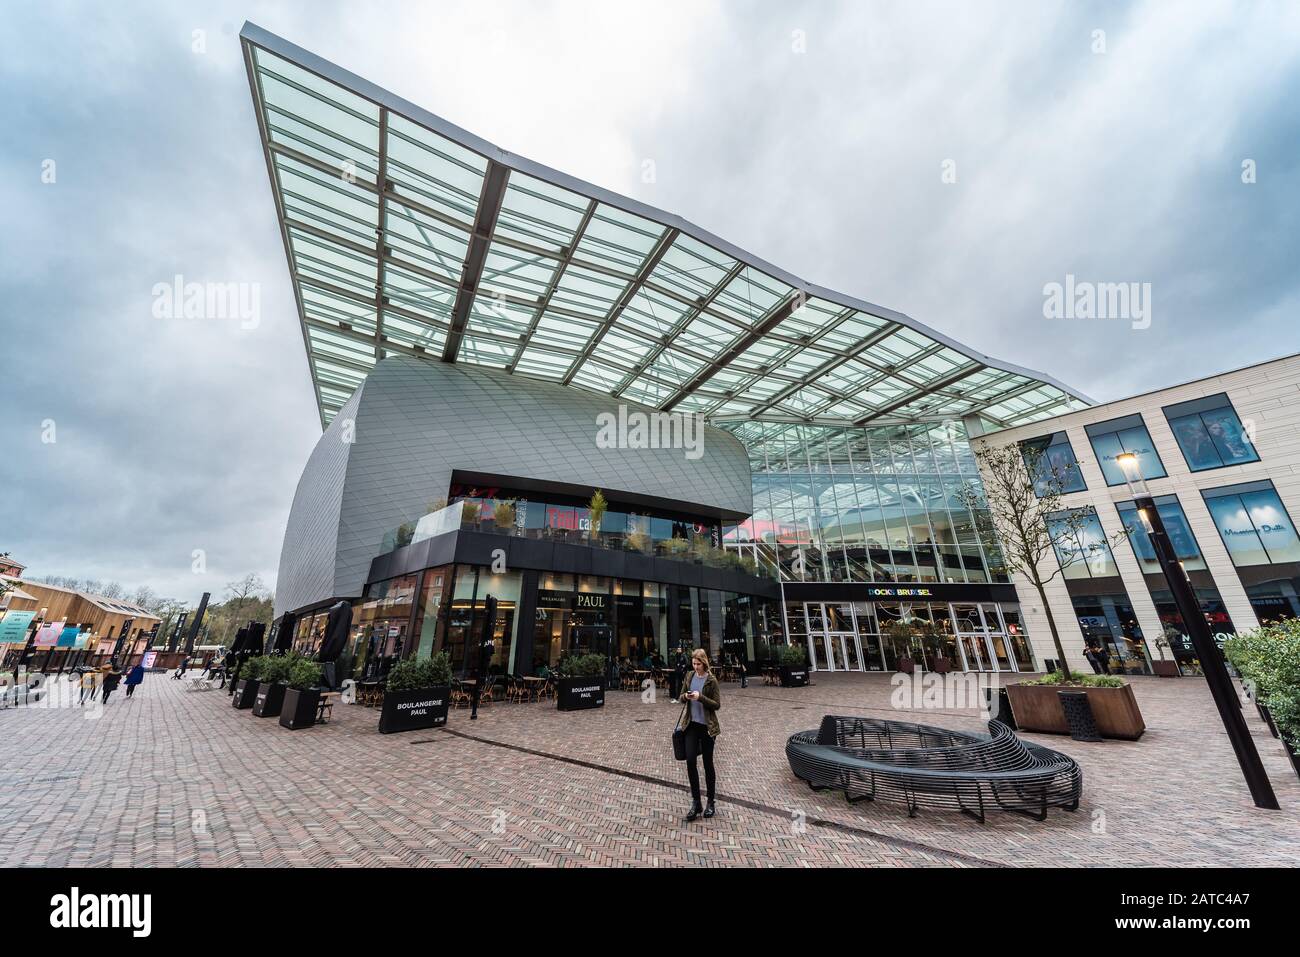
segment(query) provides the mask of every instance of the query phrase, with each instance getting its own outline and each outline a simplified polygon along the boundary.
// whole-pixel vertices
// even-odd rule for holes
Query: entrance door
[[[827,644],[831,662],[831,670],[842,671],[849,670],[849,666],[844,643],[845,633],[832,632],[827,634]],[[851,639],[852,635],[846,635]]]
[[[959,636],[958,644],[963,656],[963,671],[980,671],[991,670],[986,663],[986,659],[981,652],[987,653],[986,649],[982,649],[984,641],[982,636],[966,634]]]
[[[863,671],[862,650],[859,645],[858,637],[855,633],[845,632],[833,636],[840,644],[846,670],[855,671]]]

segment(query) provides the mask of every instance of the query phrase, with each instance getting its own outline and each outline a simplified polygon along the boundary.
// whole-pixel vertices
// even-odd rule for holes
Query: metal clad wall
[[[747,514],[753,509],[750,471],[745,449],[732,435],[707,427],[701,459],[688,460],[682,449],[599,449],[596,444],[598,413],[618,411],[615,399],[483,368],[394,357],[379,362],[360,391],[337,416],[310,459],[290,516],[290,531],[316,527],[318,517],[297,514],[305,508],[325,515],[337,530],[330,583],[319,577],[321,558],[302,550],[320,547],[328,535],[286,537],[276,613],[328,598],[358,596],[386,533],[424,513],[428,504],[444,498],[454,469],[605,488],[718,507]],[[324,493],[334,488],[335,453],[322,454],[322,446],[338,444],[336,425],[355,418],[355,442],[344,455],[344,478],[337,503]],[[312,478],[315,469],[330,472],[331,477]],[[297,573],[300,562],[312,573]],[[629,411],[649,411],[628,403]]]

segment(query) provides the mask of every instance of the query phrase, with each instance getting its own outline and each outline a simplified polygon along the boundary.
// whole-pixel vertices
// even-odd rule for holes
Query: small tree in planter
[[[589,539],[593,541],[597,539],[603,517],[608,508],[608,503],[601,490],[596,489],[588,504],[588,508],[590,527],[588,535]]]
[[[779,668],[780,682],[781,687],[802,687],[808,684],[807,656],[803,646],[796,644],[781,646],[779,653],[780,669]]]
[[[384,698],[379,723],[379,732],[386,733],[427,729],[445,725],[447,721],[452,675],[450,660],[446,652],[438,652],[429,658],[405,659],[395,664],[389,672],[385,682]]]
[[[319,686],[323,672],[319,664],[304,657],[300,657],[292,662],[288,670],[287,685],[280,714],[280,725],[292,729],[309,727],[315,724],[320,698]]]
[[[261,678],[253,708],[253,715],[259,717],[275,717],[279,715],[282,707],[290,671],[297,656],[281,655],[264,656],[261,672]]]
[[[1091,558],[1098,551],[1127,536],[1126,527],[1104,544],[1091,544],[1086,550],[1080,547],[1080,531],[1091,529],[1092,513],[1083,509],[1066,507],[1062,498],[1073,477],[1073,468],[1052,467],[1040,449],[1021,445],[993,446],[981,443],[974,452],[983,483],[967,483],[960,496],[975,518],[977,527],[986,547],[1001,555],[1008,571],[1028,581],[1039,597],[1057,654],[1058,668],[1065,672],[1066,654],[1045,587],[1068,567]]]
[[[915,662],[914,653],[915,637],[912,625],[908,621],[900,619],[891,623],[887,628],[887,633],[893,641],[896,649],[901,647],[903,651],[897,658],[898,671],[911,675],[915,670]]]
[[[1181,640],[1182,635],[1177,629],[1171,626],[1166,626],[1160,635],[1156,637],[1154,642],[1159,655],[1159,660],[1151,663],[1156,676],[1178,677],[1182,674],[1177,660],[1165,660],[1165,650],[1171,648],[1174,640]]]
[[[606,666],[606,657],[598,654],[568,655],[559,662],[560,677],[557,682],[557,709],[564,711],[589,709],[604,706],[605,686],[604,674]]]
[[[511,534],[515,526],[516,517],[515,500],[500,500],[495,503],[493,510],[493,521],[498,531],[507,534]]]
[[[1265,719],[1271,722],[1283,744],[1295,770],[1300,776],[1300,620],[1287,619],[1229,638],[1224,645],[1224,654],[1238,671]]]

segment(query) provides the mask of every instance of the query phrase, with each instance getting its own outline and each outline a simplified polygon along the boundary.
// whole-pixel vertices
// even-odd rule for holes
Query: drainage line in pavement
[[[851,825],[820,818],[807,818],[806,824],[846,833],[914,851],[931,854],[982,867],[1003,867],[1007,865],[960,852],[943,849],[905,838],[894,837]],[[612,774],[645,783],[689,792],[687,785],[647,775],[476,736],[444,727],[440,731],[460,738],[589,769]],[[746,799],[719,795],[717,801],[738,805],[757,812],[774,815],[788,821],[791,815],[786,810]],[[413,744],[427,743],[419,740]]]

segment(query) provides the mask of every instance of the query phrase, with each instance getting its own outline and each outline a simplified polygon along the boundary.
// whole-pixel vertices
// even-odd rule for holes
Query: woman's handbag
[[[687,758],[685,740],[685,731],[681,726],[681,720],[686,714],[686,706],[684,705],[683,710],[676,724],[672,737],[674,757],[676,761],[685,761]]]

